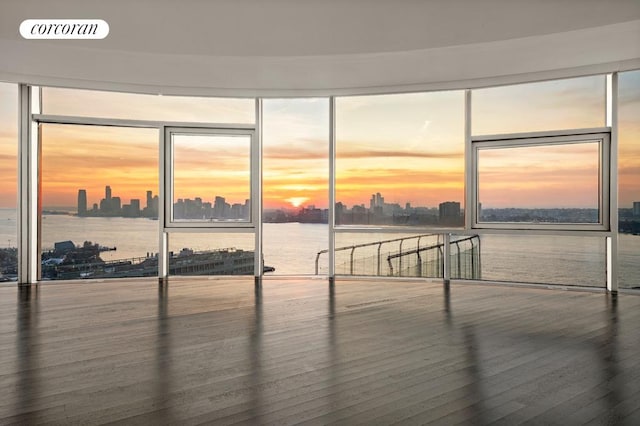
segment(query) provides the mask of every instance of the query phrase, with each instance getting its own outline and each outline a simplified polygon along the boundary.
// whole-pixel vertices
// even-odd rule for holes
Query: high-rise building
[[[214,218],[224,218],[226,213],[226,199],[223,197],[219,196],[215,196],[213,211]]]
[[[121,210],[121,215],[124,217],[134,217],[134,215],[132,211],[132,206],[129,204],[123,204]]]
[[[100,213],[103,215],[105,215],[109,213],[110,211],[110,201],[107,201],[109,200],[103,198],[103,199],[100,200],[99,209]]]
[[[112,196],[110,205],[111,207],[111,213],[114,214],[119,214],[119,213],[121,209],[121,198],[119,197],[113,197]]]
[[[105,199],[109,201],[112,197],[112,194],[110,186],[106,186],[105,189]]]
[[[158,212],[159,200],[158,195],[153,196],[152,205],[151,211],[153,216],[157,217],[158,216]]]
[[[86,216],[87,212],[87,197],[86,190],[81,188],[78,192],[77,208],[77,212],[78,216]]]
[[[448,201],[439,204],[439,220],[440,224],[453,225],[458,225],[462,223],[461,208],[460,202],[456,202]]]
[[[131,199],[130,203],[131,207],[131,213],[136,217],[138,217],[140,214],[140,200],[138,199]]]
[[[633,204],[633,216],[636,217],[640,217],[640,201],[634,201]]]
[[[251,200],[249,199],[245,199],[244,207],[243,212],[243,219],[248,220],[250,220],[251,212]]]
[[[384,198],[379,192],[375,194],[372,194],[370,201],[370,212],[374,214],[375,215],[380,216],[384,213],[383,210],[385,206],[384,199]]]

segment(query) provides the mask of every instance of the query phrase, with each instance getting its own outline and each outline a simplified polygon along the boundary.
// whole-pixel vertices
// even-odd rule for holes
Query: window
[[[220,123],[255,123],[255,99],[166,96],[100,91],[54,88],[46,87],[42,89],[42,114],[87,117],[179,122]]]
[[[337,225],[352,225],[446,227],[463,227],[464,220],[464,92],[460,91],[375,96],[343,97],[336,99],[336,221]]]
[[[618,257],[619,265],[619,284],[621,288],[640,288],[640,144],[640,71],[633,71],[619,74],[619,111],[618,118],[619,128],[618,139],[619,143],[618,162],[619,203],[618,207],[619,219]]]
[[[18,90],[17,85],[4,83],[0,83],[0,182],[3,182],[0,186],[0,281],[13,280],[17,277],[17,248],[18,244],[17,215],[16,203],[17,199],[17,173],[18,121]]]
[[[41,150],[41,278],[45,280],[96,278],[115,278],[145,276],[157,276],[158,226],[158,189],[158,131],[154,129],[52,124],[40,124]]]
[[[604,288],[606,281],[606,260],[605,238],[596,236],[538,235],[513,235],[487,234],[479,236],[481,249],[479,259],[479,275],[472,278],[489,281],[516,282]],[[452,277],[455,277],[456,265],[452,258]],[[467,280],[467,276],[461,275],[460,278]],[[451,237],[453,241],[459,237]]]
[[[313,274],[317,253],[327,249],[329,233],[328,227],[329,137],[329,103],[327,98],[308,98],[304,99],[264,99],[263,104],[263,250],[265,263],[275,268],[272,273],[276,275]]]
[[[536,132],[566,129],[595,128],[605,126],[605,77],[601,75],[568,79],[556,80],[472,90],[473,113],[472,130],[473,135],[491,135],[509,133]]]
[[[166,176],[170,177],[169,194],[166,209],[168,213],[165,226],[174,227],[199,225],[207,227],[230,226],[245,226],[252,222],[252,188],[251,184],[253,141],[253,131],[223,129],[166,128],[169,163],[170,167],[166,167]]]
[[[255,239],[254,234],[246,233],[226,233],[216,232],[214,233],[170,233],[169,238],[169,250],[168,263],[170,276],[186,275],[191,276],[232,275],[254,275]],[[265,267],[270,267],[269,259],[265,259]]]
[[[604,133],[564,136],[538,137],[493,140],[474,140],[473,145],[476,202],[475,206],[474,227],[512,228],[521,229],[551,228],[584,229],[608,229],[608,190],[608,171],[609,135]]]

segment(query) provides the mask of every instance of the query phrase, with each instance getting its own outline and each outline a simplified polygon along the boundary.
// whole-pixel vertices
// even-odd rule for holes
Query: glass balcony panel
[[[572,286],[606,287],[605,237],[537,235],[480,235],[480,279],[490,281],[553,284]]]
[[[338,232],[336,236],[336,275],[355,276],[412,277],[442,277],[442,263],[443,255],[442,236],[438,234],[386,233],[360,233]],[[322,261],[323,254],[319,257]]]

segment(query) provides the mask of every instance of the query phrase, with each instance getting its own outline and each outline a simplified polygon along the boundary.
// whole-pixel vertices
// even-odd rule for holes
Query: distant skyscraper
[[[243,211],[243,219],[248,220],[250,220],[251,210],[251,203],[250,199],[245,199],[245,201]]]
[[[152,204],[152,210],[153,216],[158,216],[158,210],[159,200],[158,195],[156,195],[153,197]]]
[[[115,197],[111,198],[111,212],[114,214],[119,214],[121,209],[121,198],[119,197]]]
[[[225,197],[215,196],[213,208],[213,212],[214,218],[224,218],[226,213],[226,201]]]
[[[107,201],[111,200],[112,196],[111,190],[110,186],[106,186],[105,189],[105,198]]]
[[[636,217],[640,217],[640,201],[637,201],[633,202],[633,216]]]
[[[455,225],[461,224],[462,220],[460,202],[448,202],[444,202],[439,204],[439,220],[440,224]]]
[[[138,199],[131,199],[130,203],[131,207],[131,211],[134,216],[136,217],[140,215],[140,200]]]
[[[87,197],[86,190],[82,189],[81,188],[78,192],[78,197],[77,212],[79,216],[85,216],[87,213]]]
[[[153,200],[152,191],[146,191],[146,208],[150,210],[154,209],[153,208],[153,204],[152,206]]]

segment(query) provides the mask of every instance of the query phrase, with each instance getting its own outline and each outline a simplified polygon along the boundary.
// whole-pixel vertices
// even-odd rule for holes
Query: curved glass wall
[[[423,254],[441,252],[444,239],[438,228],[463,228],[465,221],[465,128],[465,94],[464,90],[335,98],[335,175],[336,275],[443,276],[443,268],[425,273]],[[110,203],[90,199],[95,191],[106,199],[120,198],[120,216],[111,213],[110,219],[143,218],[152,223],[158,208],[155,191],[134,197],[120,194],[125,189],[110,183],[113,176],[128,176],[128,184],[150,175],[131,168],[129,172],[98,164],[112,155],[105,150],[81,152],[111,131],[99,125],[102,119],[153,121],[159,123],[256,123],[255,100],[160,96],[44,88],[42,104],[45,122],[55,120],[54,116],[96,118],[93,126],[42,124],[42,246],[55,245],[62,211],[70,210],[76,219],[111,209]],[[328,99],[264,99],[261,129],[262,248],[265,265],[282,274],[327,273],[329,141]],[[504,221],[504,210],[513,210],[515,200],[527,201],[525,216],[539,223],[538,209],[557,210],[577,209],[578,216],[557,223],[599,224],[604,214],[595,206],[609,182],[600,176],[607,146],[594,144],[550,145],[543,142],[529,146],[482,150],[475,160],[478,173],[478,220],[484,224]],[[511,264],[509,281],[571,285],[604,286],[604,236],[523,234],[514,226],[504,235],[453,235],[451,246],[459,258],[450,259],[452,277],[503,281],[499,265]],[[605,75],[472,90],[471,135],[506,135],[550,131],[571,133],[571,129],[602,128],[605,124]],[[620,280],[622,287],[636,287],[635,226],[636,161],[638,71],[620,74],[619,133]],[[171,235],[169,248],[174,254],[238,249],[247,253],[255,251],[253,234],[199,231],[205,239],[188,245],[191,233]],[[155,160],[155,177],[145,184],[157,188],[158,129],[149,129],[149,154],[134,154],[135,138],[119,127],[128,142],[117,149],[121,165]],[[64,175],[75,168],[87,175],[100,175],[103,182],[99,189],[83,187]],[[589,271],[573,283],[562,278],[561,268]],[[197,194],[184,194],[179,182],[175,201],[201,198],[205,210],[209,201]],[[229,163],[214,150],[205,156],[216,161],[211,168],[222,170]],[[244,164],[244,194],[232,202],[243,207],[251,181]],[[74,186],[73,202],[55,199],[62,189]],[[290,267],[304,247],[310,249],[302,268]],[[374,253],[354,262],[350,252],[356,245],[355,254],[374,246]],[[177,178],[192,176],[192,161],[179,168]],[[142,256],[153,257],[158,250],[155,230],[152,243]],[[557,276],[542,275],[543,265],[557,264]],[[403,240],[403,248],[387,249],[392,240]],[[68,129],[93,129],[80,138]],[[289,259],[275,262],[277,255],[286,253],[290,249]],[[443,264],[443,252],[429,261]],[[413,270],[405,268],[410,258],[415,256]],[[59,146],[70,155],[56,157]],[[365,228],[367,232],[348,232],[352,227]],[[192,147],[181,144],[178,155]],[[408,232],[406,227],[421,228],[420,232]],[[387,250],[382,262],[377,250]],[[589,209],[595,216],[579,216]],[[247,152],[236,156],[246,162]],[[315,233],[304,226],[317,226]],[[77,164],[63,166],[75,158]]]
[[[0,83],[0,182],[3,182],[0,186],[0,282],[13,281],[17,278],[17,249],[18,239],[16,202],[17,202],[17,180],[18,124],[18,86],[14,84]]]

